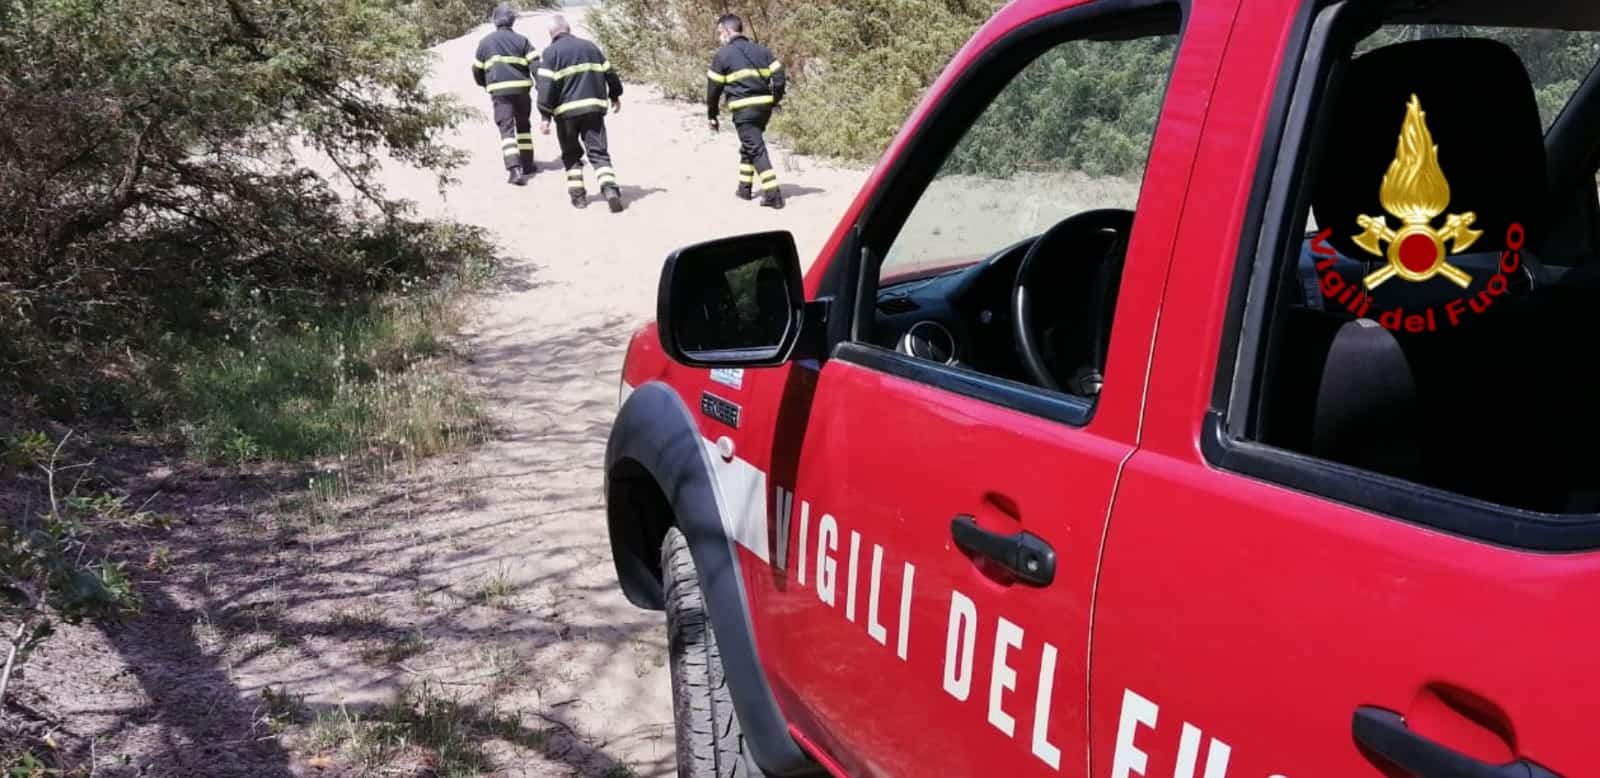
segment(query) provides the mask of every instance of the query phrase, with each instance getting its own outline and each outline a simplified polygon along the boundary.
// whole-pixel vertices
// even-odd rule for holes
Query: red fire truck
[[[808,270],[784,231],[726,238],[680,249],[663,265],[657,319],[632,337],[605,463],[609,530],[620,586],[633,604],[667,614],[680,774],[1311,778],[1600,775],[1600,672],[1588,655],[1600,638],[1600,386],[1586,338],[1600,333],[1600,77],[1595,74],[1600,4],[1581,0],[1015,0],[962,47],[910,117]],[[1130,139],[1113,175],[1073,151],[1111,129]],[[1072,74],[1115,54],[1119,70],[1076,81]]]

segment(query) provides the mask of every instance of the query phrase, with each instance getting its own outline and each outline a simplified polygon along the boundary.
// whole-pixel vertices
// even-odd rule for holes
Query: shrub
[[[123,563],[107,559],[97,544],[106,532],[166,526],[167,518],[130,506],[125,496],[81,491],[83,464],[69,465],[61,455],[70,435],[49,446],[48,456],[31,454],[26,465],[13,458],[14,473],[0,469],[0,475],[37,487],[28,504],[6,511],[11,514],[0,518],[0,634],[5,639],[0,649],[0,712],[10,680],[22,677],[30,654],[53,633],[55,620],[77,623],[84,619],[115,620],[139,611],[140,597]],[[18,436],[19,440],[38,441],[40,433]]]
[[[411,20],[420,31],[422,45],[427,46],[459,36],[478,25],[488,22],[493,9],[500,0],[392,0],[397,18]],[[523,10],[559,7],[561,0],[521,0],[514,5]]]
[[[772,126],[795,151],[862,161],[875,160],[951,57],[1002,3],[997,0],[741,0],[611,0],[591,18],[597,34],[626,76],[657,82],[670,97],[703,100],[705,67],[716,44],[711,29],[717,15],[729,9],[747,18],[747,34],[773,49],[792,77],[791,96]],[[1138,170],[1147,154],[1172,55],[1172,41],[1148,40],[1105,44],[1074,43],[1055,49],[1026,71],[1027,89],[1010,89],[973,130],[984,143],[969,142],[952,168],[974,174],[1005,176],[1029,167],[1078,170],[1094,175],[1121,175]],[[1537,88],[1541,110],[1548,124],[1595,62],[1597,34],[1508,29],[1407,26],[1384,29],[1369,45],[1410,38],[1460,34],[1484,35],[1507,42],[1523,57]]]
[[[411,221],[407,204],[388,198],[374,177],[380,156],[449,174],[461,156],[441,140],[467,110],[423,88],[432,56],[420,43],[447,34],[477,12],[467,0],[361,2],[357,0],[233,0],[199,4],[177,0],[0,0],[0,170],[0,332],[0,391],[43,398],[45,411],[61,419],[88,410],[127,410],[115,385],[134,376],[151,342],[166,337],[220,337],[254,325],[256,311],[278,307],[318,308],[380,292],[434,268],[452,250],[441,230]]]
[[[590,16],[598,38],[625,75],[661,84],[669,96],[694,100],[704,99],[706,67],[717,44],[712,30],[716,18],[728,9],[743,16],[749,37],[772,48],[794,81],[791,98],[775,120],[773,129],[788,139],[796,151],[867,161],[879,155],[924,91],[963,42],[1002,4],[999,0],[854,0],[850,2],[789,3],[778,0],[732,3],[704,0],[612,0]]]

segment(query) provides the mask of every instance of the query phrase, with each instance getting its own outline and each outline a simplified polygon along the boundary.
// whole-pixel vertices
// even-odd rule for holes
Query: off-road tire
[[[669,646],[669,660],[674,710],[678,772],[679,778],[741,778],[758,774],[746,754],[742,732],[733,707],[716,640],[707,612],[695,565],[685,537],[676,527],[669,529],[661,549]]]

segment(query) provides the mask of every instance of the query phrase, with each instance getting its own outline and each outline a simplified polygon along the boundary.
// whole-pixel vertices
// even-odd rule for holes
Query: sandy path
[[[616,407],[623,349],[629,332],[653,315],[661,262],[670,251],[685,244],[740,232],[783,228],[794,232],[803,262],[809,265],[865,179],[865,171],[840,168],[778,151],[774,157],[789,201],[782,212],[735,200],[737,142],[727,121],[721,134],[711,135],[697,106],[667,102],[650,88],[627,82],[622,112],[607,119],[615,166],[630,206],[614,215],[597,200],[582,212],[568,206],[554,136],[535,135],[540,172],[525,190],[505,185],[497,132],[487,118],[464,125],[454,143],[474,156],[442,198],[428,174],[400,169],[386,180],[394,193],[417,200],[424,212],[490,228],[516,261],[507,290],[484,301],[470,336],[475,349],[474,377],[486,388],[503,433],[450,473],[470,485],[474,499],[453,515],[426,517],[433,531],[461,533],[463,549],[434,575],[457,591],[471,589],[471,581],[503,572],[515,581],[520,600],[534,607],[499,627],[532,638],[509,644],[527,650],[529,673],[544,678],[540,692],[500,700],[527,709],[561,704],[561,720],[579,730],[590,745],[583,759],[558,759],[593,774],[619,763],[645,776],[673,773],[670,695],[662,615],[632,608],[617,590],[605,528],[600,463]],[[927,212],[934,223],[917,226],[905,251],[944,255],[991,250],[1055,222],[1063,210],[1131,200],[1134,187],[1060,177],[1049,180],[950,180],[930,189]],[[476,106],[488,103],[466,70],[484,29],[437,47],[441,63],[431,84]],[[542,49],[548,43],[544,14],[529,14],[517,26]],[[495,622],[480,615],[468,620],[475,634],[494,634]],[[1038,206],[1040,191],[1054,194],[1046,214]],[[571,9],[567,15],[582,32],[583,10]]]
[[[616,404],[623,348],[632,329],[652,316],[661,261],[675,247],[740,231],[792,229],[808,264],[865,178],[863,171],[839,169],[776,152],[789,206],[778,212],[734,199],[737,142],[729,126],[713,137],[697,107],[664,101],[653,89],[625,80],[623,111],[607,120],[614,162],[630,208],[614,215],[598,199],[582,212],[568,206],[554,136],[535,135],[540,172],[524,190],[506,185],[495,128],[488,119],[487,100],[470,79],[468,67],[483,29],[439,46],[433,89],[457,94],[485,115],[463,126],[454,143],[474,156],[442,198],[429,174],[400,169],[385,179],[392,193],[418,201],[422,212],[488,227],[515,261],[505,290],[485,300],[469,334],[474,350],[474,376],[489,394],[500,435],[449,473],[467,499],[449,514],[424,517],[429,535],[460,538],[454,560],[432,566],[442,582],[456,584],[503,574],[513,580],[520,604],[497,625],[492,615],[462,626],[474,633],[529,634],[518,648],[541,689],[500,701],[503,705],[558,706],[563,720],[601,750],[579,770],[586,772],[621,763],[644,775],[672,773],[671,707],[662,616],[631,607],[617,590],[605,528],[600,463]],[[544,14],[529,14],[516,26],[542,49],[548,42]],[[566,12],[582,34],[583,9]]]

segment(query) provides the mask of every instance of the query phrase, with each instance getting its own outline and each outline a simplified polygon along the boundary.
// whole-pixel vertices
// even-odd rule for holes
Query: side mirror
[[[658,329],[663,349],[671,359],[691,367],[761,367],[781,365],[791,357],[804,327],[805,308],[803,282],[793,235],[785,230],[725,238],[693,245],[674,251],[664,263],[658,294]]]

